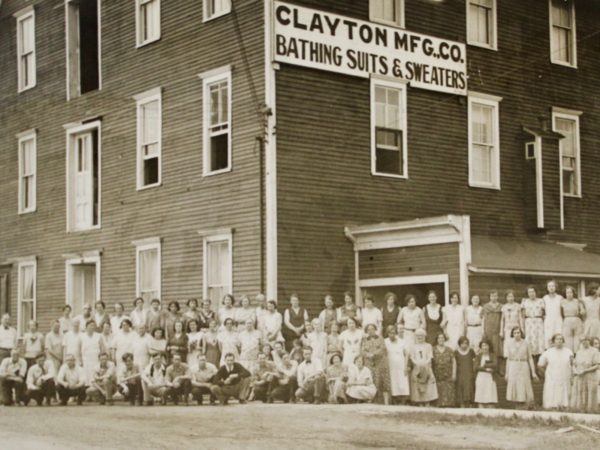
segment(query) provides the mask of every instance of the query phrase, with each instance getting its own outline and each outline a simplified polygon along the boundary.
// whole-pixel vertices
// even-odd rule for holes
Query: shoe
[[[246,400],[240,399],[239,402],[239,404],[246,404]]]

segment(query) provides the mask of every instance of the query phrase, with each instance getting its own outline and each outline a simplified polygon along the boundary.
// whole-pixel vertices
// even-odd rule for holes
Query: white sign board
[[[466,63],[466,46],[460,43],[411,32],[401,29],[277,1],[275,0],[273,14],[273,43],[274,61],[366,78],[374,74],[406,80],[414,87],[454,94],[466,95],[467,82]]]

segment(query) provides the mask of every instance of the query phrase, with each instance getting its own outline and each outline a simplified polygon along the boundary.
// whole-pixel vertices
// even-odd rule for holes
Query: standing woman
[[[186,303],[187,309],[182,315],[182,319],[184,323],[184,329],[187,330],[189,322],[193,320],[197,321],[199,320],[198,303],[197,299],[193,298],[189,298]]]
[[[596,348],[590,346],[590,339],[584,336],[581,340],[581,345],[576,354],[573,365],[573,384],[571,396],[571,407],[578,410],[583,410],[587,412],[595,412],[598,408],[598,380],[597,373],[600,363],[600,354]]]
[[[61,325],[59,320],[52,321],[51,331],[45,336],[45,349],[48,360],[52,362],[55,368],[55,373],[58,373],[58,371],[62,365],[63,359],[63,337],[61,333]]]
[[[248,296],[245,295],[240,298],[240,307],[236,308],[234,315],[234,319],[239,333],[247,329],[247,322],[253,320],[255,332],[256,330],[256,312],[255,308],[251,306],[250,301]]]
[[[202,343],[204,332],[199,329],[199,322],[194,319],[188,321],[187,326],[188,348],[187,363],[189,367],[195,369],[198,365],[198,357],[202,352]]]
[[[220,345],[218,339],[218,323],[216,319],[214,319],[209,322],[209,328],[204,334],[202,343],[202,347],[203,353],[206,357],[207,362],[212,364],[216,367],[220,367],[221,354],[220,349]]]
[[[239,357],[240,343],[238,334],[234,326],[234,322],[232,318],[226,318],[224,324],[225,329],[219,333],[218,338],[221,356],[221,360],[218,367],[225,365],[226,356],[231,353],[234,357],[234,361],[239,361]]]
[[[425,330],[421,329],[417,329],[414,334],[415,342],[409,349],[409,360],[412,368],[410,373],[411,387],[411,402],[422,404],[427,407],[430,402],[434,401],[438,398],[438,394],[436,382],[432,367],[432,362],[433,356],[432,347],[429,343],[425,342],[426,334]]]
[[[210,323],[211,320],[216,319],[216,315],[214,311],[213,311],[211,307],[212,301],[207,298],[202,301],[202,308],[199,312],[199,329],[203,331],[209,329]]]
[[[63,308],[63,316],[58,319],[60,324],[60,331],[63,335],[68,332],[72,329],[71,321],[72,321],[71,315],[72,313],[72,307],[69,305],[65,305]]]
[[[572,367],[573,355],[572,351],[564,346],[564,337],[560,334],[555,334],[550,341],[551,347],[546,350],[541,356],[539,360],[538,365],[544,372],[543,407],[547,409],[552,409],[556,408],[560,409],[569,407],[569,401],[571,386]]]
[[[506,398],[508,401],[528,405],[534,401],[534,397],[531,379],[538,380],[532,356],[528,342],[523,339],[522,331],[518,326],[511,330],[512,339],[508,344],[506,348],[506,368],[505,377],[507,384]]]
[[[398,316],[400,312],[400,310],[397,304],[397,295],[391,292],[385,293],[384,299],[385,305],[381,308],[382,316],[382,331],[385,337],[389,326],[395,326],[398,320]]]
[[[161,360],[163,361],[163,365],[166,361],[166,353],[167,341],[165,337],[164,329],[160,328],[155,328],[151,333],[151,338],[149,341],[148,351],[149,349],[150,358],[157,354],[161,355]]]
[[[498,403],[497,385],[495,380],[497,365],[497,360],[491,352],[489,344],[485,341],[481,341],[479,354],[475,356],[474,369],[476,371],[475,382],[475,396],[474,401],[478,404],[480,408],[491,407]]]
[[[321,312],[318,318],[321,328],[325,333],[329,333],[333,324],[336,324],[337,314],[332,296],[328,294],[324,298],[324,304],[325,308]]]
[[[94,317],[94,321],[96,325],[96,332],[101,333],[103,329],[104,323],[110,323],[110,318],[106,311],[106,306],[103,301],[99,300],[94,305],[95,310]]]
[[[113,305],[114,310],[114,314],[110,317],[111,328],[116,334],[121,328],[121,324],[123,320],[129,318],[124,312],[124,304],[118,302]]]
[[[480,304],[480,297],[477,295],[473,295],[471,299],[471,304],[466,307],[465,311],[466,327],[467,325],[466,336],[469,340],[471,347],[474,351],[478,352],[480,348],[480,344],[483,338],[483,310]]]
[[[283,319],[281,314],[276,309],[276,302],[273,300],[269,300],[266,305],[266,312],[262,315],[263,335],[263,341],[268,343],[283,342],[283,337],[281,332]]]
[[[258,356],[262,343],[262,336],[260,332],[255,329],[255,321],[251,318],[246,321],[244,330],[239,333],[240,351],[240,358],[239,362],[249,371],[251,372],[255,370],[258,360]],[[267,358],[271,358],[271,353],[267,354]]]
[[[181,357],[182,361],[187,361],[188,343],[189,341],[187,335],[184,330],[184,323],[181,319],[174,322],[174,330],[172,335],[168,338],[167,343],[167,349],[168,363],[170,364],[174,355],[178,353]]]
[[[358,328],[354,319],[348,319],[347,322],[346,329],[340,334],[339,338],[343,355],[343,363],[348,366],[354,363],[354,359],[360,354],[361,345],[363,336],[363,331]]]
[[[362,318],[361,309],[355,304],[352,295],[347,290],[344,294],[344,305],[338,308],[337,313],[337,317],[338,325],[341,331],[344,331],[347,324],[347,319],[353,319],[358,327],[362,322]]]
[[[132,324],[133,329],[137,330],[140,325],[146,325],[146,312],[144,303],[144,299],[142,297],[138,297],[133,301],[134,308],[130,315],[130,319]]]
[[[492,290],[489,294],[489,302],[482,306],[483,316],[484,339],[490,343],[491,350],[498,358],[503,357],[500,337],[502,309],[502,305],[498,301],[498,290]]]
[[[290,296],[290,307],[285,310],[283,321],[284,324],[283,329],[283,335],[285,339],[287,350],[291,349],[294,339],[300,339],[305,330],[305,324],[308,319],[308,314],[306,310],[300,306],[299,296],[295,293]]]
[[[574,353],[578,351],[580,339],[583,336],[584,330],[583,322],[581,317],[585,316],[585,311],[583,303],[578,300],[580,299],[575,298],[575,289],[571,286],[567,286],[565,289],[565,298],[561,300],[561,308],[563,320],[563,335],[565,339],[565,345]]]
[[[132,323],[130,319],[127,318],[121,321],[121,328],[119,332],[114,335],[112,342],[114,354],[112,359],[116,364],[119,370],[124,366],[124,362],[122,359],[123,355],[127,353],[133,353],[134,349],[134,341],[137,335],[132,329]]]
[[[110,361],[114,362],[113,358],[112,349],[114,348],[113,343],[114,336],[112,332],[111,324],[105,322],[102,329],[100,335],[105,351],[108,352]]]
[[[380,309],[375,307],[374,304],[373,297],[368,294],[364,296],[364,306],[362,310],[362,327],[366,330],[367,325],[375,325],[378,333],[381,334],[382,318],[382,313]]]
[[[313,360],[318,359],[322,364],[323,369],[327,366],[327,334],[321,329],[321,325],[319,320],[315,318],[310,323],[311,332],[308,332],[309,327],[305,325],[307,331],[305,339],[313,350],[312,355]]]
[[[595,337],[600,338],[600,286],[596,283],[590,283],[588,291],[588,296],[584,300],[585,311],[586,313],[584,325],[584,334],[591,338]]]
[[[168,339],[173,335],[175,331],[174,326],[175,322],[182,321],[180,311],[180,305],[178,301],[170,301],[168,305],[168,309],[167,313],[165,317],[165,338]]]
[[[329,333],[327,336],[327,361],[330,362],[331,358],[334,354],[338,353],[341,355],[343,354],[341,346],[340,335],[338,332],[338,328],[337,321],[331,324]]]
[[[428,303],[424,309],[424,316],[426,324],[427,340],[428,343],[433,346],[437,344],[437,336],[444,331],[441,326],[443,318],[441,305],[436,301],[438,300],[436,292],[432,290],[427,293]]]
[[[160,299],[155,298],[151,300],[151,304],[150,308],[147,312],[146,319],[146,329],[149,333],[156,328],[165,328],[165,313],[162,308]]]
[[[82,364],[86,377],[87,383],[91,383],[94,378],[94,373],[99,362],[99,358],[100,354],[105,352],[100,334],[96,332],[96,325],[93,320],[89,320],[86,324],[85,332],[81,336],[81,348]]]
[[[408,357],[406,345],[402,336],[399,337],[395,325],[390,325],[387,329],[387,337],[384,342],[386,347],[389,365],[390,381],[390,393],[392,397],[392,402],[397,403],[402,397],[407,398],[410,394],[408,374]],[[403,329],[400,330],[403,334]]]
[[[432,369],[436,380],[438,395],[437,406],[442,407],[453,407],[455,404],[455,387],[457,366],[454,352],[450,347],[446,345],[446,335],[442,332],[438,334],[436,346],[433,349]]]
[[[532,286],[527,287],[527,298],[523,299],[521,303],[521,308],[524,325],[525,339],[531,351],[532,356],[536,361],[545,349],[544,330],[544,303],[542,299],[537,297],[536,289]]]
[[[405,298],[406,306],[402,308],[398,317],[398,323],[404,326],[404,338],[409,349],[415,343],[415,333],[417,329],[423,329],[425,325],[425,321],[423,311],[416,305],[416,297],[409,293]]]
[[[500,332],[500,336],[503,340],[503,355],[506,355],[508,343],[512,341],[511,333],[514,328],[523,329],[521,312],[519,304],[515,302],[515,298],[514,291],[508,289],[505,295],[506,303],[501,307],[502,312]]]
[[[219,307],[218,314],[218,319],[220,326],[220,331],[224,330],[225,326],[224,325],[225,321],[230,318],[235,322],[235,313],[236,309],[234,306],[235,300],[232,294],[225,294],[222,300],[222,305],[220,309]]]
[[[377,392],[383,396],[383,401],[385,405],[390,405],[390,377],[388,359],[386,347],[384,340],[379,334],[377,326],[371,323],[365,326],[366,336],[363,337],[361,345],[361,353],[365,364],[371,371]]]
[[[466,335],[465,312],[464,308],[460,303],[459,294],[453,291],[450,295],[450,304],[445,306],[442,308],[443,316],[442,324],[441,325],[445,332],[448,339],[448,346],[454,350],[458,349],[458,339]]]
[[[562,333],[562,327],[563,323],[561,306],[563,298],[561,295],[557,294],[557,284],[553,279],[547,282],[547,293],[543,298],[544,305],[545,309],[544,330],[546,344],[546,348],[553,346],[551,341],[555,335]]]
[[[467,337],[461,336],[458,340],[458,348],[455,352],[456,366],[456,402],[461,407],[469,406],[474,400],[474,362],[475,354],[472,348],[471,349]]]

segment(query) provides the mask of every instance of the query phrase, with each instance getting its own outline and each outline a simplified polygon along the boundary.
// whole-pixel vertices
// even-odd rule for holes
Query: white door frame
[[[362,293],[362,288],[393,286],[402,286],[419,284],[442,283],[444,284],[444,305],[448,304],[449,298],[449,278],[448,274],[435,274],[433,275],[411,276],[396,277],[359,280],[358,285]]]
[[[65,273],[66,287],[65,291],[66,305],[73,307],[73,302],[71,289],[73,269],[73,265],[88,264],[95,264],[96,268],[96,301],[101,300],[101,260],[100,255],[95,255],[91,256],[85,256],[69,258],[65,260]]]

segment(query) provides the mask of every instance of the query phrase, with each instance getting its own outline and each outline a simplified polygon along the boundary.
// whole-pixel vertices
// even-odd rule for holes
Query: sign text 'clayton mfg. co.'
[[[366,78],[373,74],[397,78],[409,81],[411,86],[419,88],[455,94],[466,95],[467,82],[466,69],[466,48],[464,44],[343,16],[275,1],[273,14],[274,26],[274,37],[273,48],[275,61]]]

